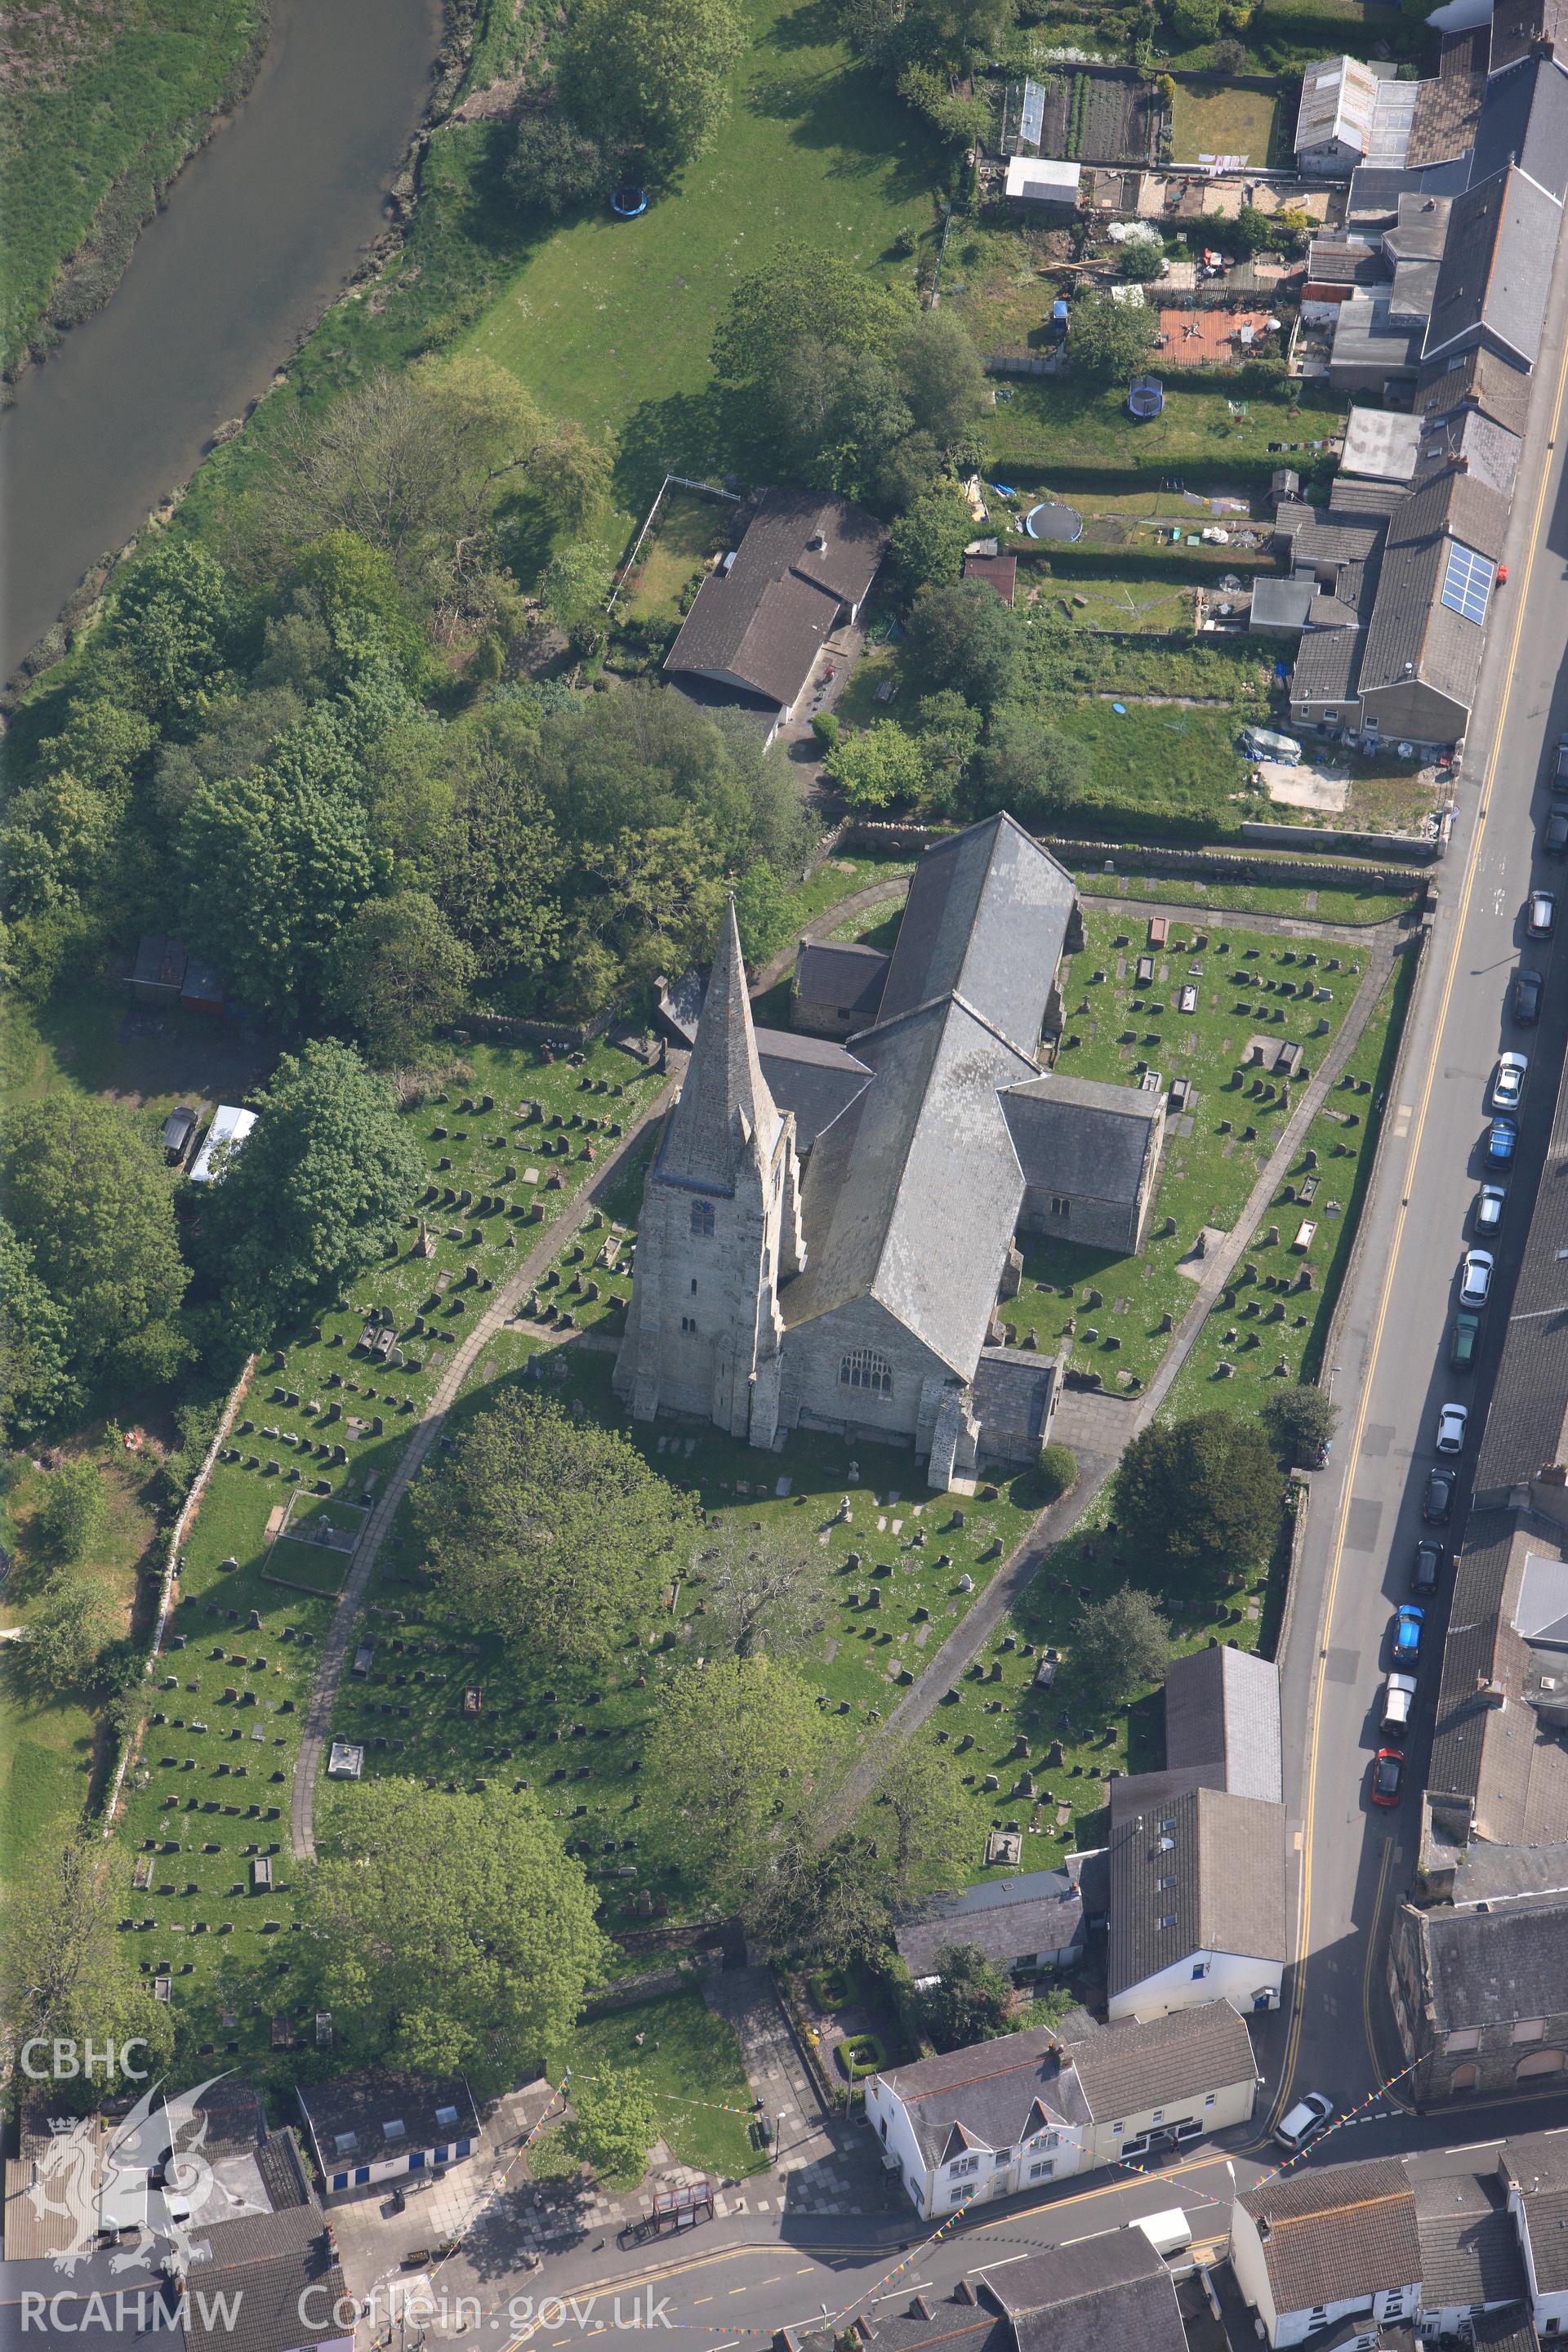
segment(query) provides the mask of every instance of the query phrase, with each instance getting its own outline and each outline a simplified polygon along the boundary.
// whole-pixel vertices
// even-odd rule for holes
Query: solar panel
[[[1440,601],[1443,604],[1480,626],[1484,624],[1495,569],[1489,561],[1458,541],[1449,544]]]
[[[1023,142],[1037,146],[1042,139],[1045,94],[1043,86],[1032,80],[1025,80],[1020,136]]]

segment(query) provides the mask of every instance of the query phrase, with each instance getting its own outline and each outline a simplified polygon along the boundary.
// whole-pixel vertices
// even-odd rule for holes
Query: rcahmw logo
[[[232,2334],[237,2326],[244,2290],[230,2293],[186,2291],[176,2303],[167,2302],[155,2291],[143,2289],[133,2294],[121,2289],[109,2295],[95,2292],[85,2296],[63,2289],[49,2297],[39,2292],[24,2292],[20,2297],[23,2333],[47,2333],[54,2336],[94,2332],[125,2334],[136,2338],[163,2331],[184,2333],[193,2314],[208,2332]]]

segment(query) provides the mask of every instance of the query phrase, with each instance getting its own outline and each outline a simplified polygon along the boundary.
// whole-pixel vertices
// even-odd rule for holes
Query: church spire
[[[729,1190],[751,1139],[756,1138],[764,1155],[772,1146],[778,1114],[761,1071],[732,895],[723,918],[693,1051],[660,1160],[659,1173]]]

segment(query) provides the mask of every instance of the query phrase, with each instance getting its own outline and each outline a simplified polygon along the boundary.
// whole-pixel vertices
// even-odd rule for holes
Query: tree
[[[1171,1654],[1167,1622],[1146,1592],[1126,1585],[1098,1601],[1084,1605],[1073,1621],[1071,1658],[1075,1671],[1096,1697],[1112,1709],[1122,1706],[1141,1690],[1161,1680]]]
[[[163,1376],[184,1349],[175,1321],[188,1280],[175,1228],[172,1183],[157,1151],[137,1130],[126,1112],[89,1096],[58,1093],[13,1109],[0,1149],[0,1181],[13,1233],[31,1255],[33,1275],[68,1318],[68,1370],[83,1377],[110,1375],[125,1382]]]
[[[771,1851],[816,1804],[817,1778],[830,1753],[829,1736],[814,1693],[790,1668],[765,1656],[719,1659],[683,1667],[671,1676],[649,1727],[644,1759],[644,1785],[674,1856],[697,1879],[711,1901],[738,1903],[768,1872]]]
[[[907,669],[932,689],[951,688],[984,711],[990,709],[1006,693],[1015,672],[1022,643],[1022,626],[1016,613],[984,582],[962,580],[922,589],[913,603],[907,629],[904,655]]]
[[[958,2050],[1012,2031],[1011,2004],[1013,1989],[1009,1976],[989,1960],[978,1946],[958,1943],[942,1948],[935,1958],[938,1982],[917,1996],[920,2022],[939,2052]]]
[[[199,541],[164,538],[134,562],[115,592],[110,635],[136,685],[144,708],[168,733],[183,733],[198,720],[222,677],[232,620],[228,585],[223,568]]]
[[[1274,218],[1250,205],[1243,205],[1234,219],[1221,221],[1216,215],[1212,223],[1215,237],[1223,235],[1224,248],[1247,259],[1266,250],[1278,249],[1281,240],[1279,227]]]
[[[88,1457],[77,1457],[45,1474],[45,1485],[35,1513],[35,1528],[51,1559],[65,1562],[78,1562],[100,1541],[108,1522],[108,1498],[98,1464]]]
[[[74,1392],[68,1367],[70,1349],[68,1316],[37,1275],[33,1253],[5,1221],[0,1220],[0,1426],[12,1443],[30,1437],[69,1406]]]
[[[964,1885],[971,1872],[974,1833],[972,1817],[959,1785],[931,1741],[911,1738],[896,1745],[861,1811],[857,1826],[866,1852],[868,1874],[894,1906],[904,1906],[919,1896]]]
[[[421,741],[394,744],[388,792],[405,795],[410,777],[424,766],[426,782],[416,790],[413,809],[389,804],[384,818],[407,835],[442,914],[485,978],[530,981],[548,968],[560,951],[562,926],[561,883],[572,861],[533,770],[540,744],[537,715],[511,704],[504,694],[497,702],[449,727],[420,730]]]
[[[574,541],[554,551],[540,580],[540,595],[547,612],[559,628],[569,631],[591,614],[602,618],[611,585],[612,571],[602,547],[593,541]]]
[[[1287,1469],[1296,1464],[1313,1468],[1329,1445],[1339,1420],[1339,1411],[1327,1392],[1314,1386],[1300,1385],[1278,1389],[1267,1399],[1262,1410],[1262,1420],[1274,1450]]]
[[[567,117],[638,155],[647,170],[657,176],[671,173],[710,146],[729,107],[729,75],[745,50],[745,39],[732,0],[580,0],[557,58],[557,85]]]
[[[1073,370],[1100,382],[1133,376],[1148,363],[1154,351],[1158,334],[1157,316],[1148,303],[1116,300],[1111,294],[1082,291],[1074,299],[1068,313],[1068,354]]]
[[[959,320],[946,310],[921,312],[900,334],[895,352],[900,386],[918,428],[929,433],[940,449],[948,453],[973,433],[992,404],[991,392],[975,342]]]
[[[1268,1553],[1278,1530],[1282,1488],[1280,1473],[1262,1427],[1218,1410],[1167,1423],[1155,1423],[1133,1439],[1124,1452],[1114,1486],[1115,1513],[1134,1545],[1175,1563],[1206,1570],[1246,1568]]]
[[[995,58],[1016,16],[1016,0],[907,0],[903,22],[903,39],[909,54],[961,68]]]
[[[533,1796],[496,1789],[459,1796],[427,1790],[407,1780],[386,1777],[342,1791],[320,1858],[306,1882],[304,1909],[308,1948],[341,2045],[359,2063],[379,2058],[423,2074],[468,2071],[480,2093],[535,2071],[575,2022],[584,1989],[600,1979],[607,1949],[595,1921],[596,1895]]]
[[[922,698],[916,709],[918,739],[928,778],[928,796],[932,805],[950,810],[959,797],[979,744],[984,723],[983,716],[952,688]]]
[[[173,2021],[167,2008],[154,2002],[130,1960],[115,1919],[121,1879],[102,1839],[85,1830],[67,1843],[50,1863],[39,1854],[36,1874],[28,1882],[27,1899],[10,1904],[5,1953],[7,2038],[15,2049],[34,2036],[119,2053],[131,2040],[133,2057],[154,2080],[171,2062],[174,2047]],[[94,2073],[50,2082],[50,2111],[93,2109],[108,2093],[124,2094],[136,2086],[119,2074],[117,2054]]]
[[[416,1488],[416,1520],[432,1567],[474,1624],[527,1641],[531,1654],[589,1662],[610,1655],[650,1608],[669,1570],[669,1555],[691,1525],[690,1501],[653,1472],[626,1437],[588,1420],[574,1421],[555,1402],[512,1388],[474,1419],[444,1464]]]
[[[991,109],[985,98],[978,92],[966,96],[952,88],[949,78],[926,63],[915,59],[899,76],[897,86],[900,97],[924,114],[944,143],[959,148],[983,144],[991,125]]]
[[[703,1588],[706,1615],[716,1622],[726,1643],[740,1657],[750,1657],[765,1646],[775,1655],[797,1647],[823,1628],[829,1592],[819,1547],[792,1542],[764,1525],[744,1528],[728,1518],[718,1530],[705,1535],[692,1556],[692,1576]]]
[[[255,1331],[268,1331],[321,1294],[335,1295],[386,1254],[426,1179],[426,1167],[387,1084],[368,1070],[352,1046],[315,1040],[295,1055],[282,1055],[262,1101],[255,1127],[214,1186],[206,1213],[214,1255],[236,1313]]]
[[[1156,280],[1163,275],[1166,267],[1163,243],[1158,237],[1139,236],[1127,239],[1121,248],[1117,260],[1117,275],[1125,282],[1145,284]]]
[[[462,1003],[475,974],[473,952],[454,936],[434,900],[426,892],[406,890],[389,898],[367,900],[350,922],[339,944],[336,974],[329,993],[329,1005],[356,1032],[374,1063],[384,1067],[412,1058]]]
[[[986,740],[975,755],[973,797],[978,814],[1005,808],[1026,821],[1056,817],[1088,797],[1092,782],[1092,758],[1087,747],[1016,705],[1005,705],[994,715]]]
[[[91,1680],[93,1668],[114,1630],[112,1612],[103,1587],[93,1579],[63,1570],[51,1576],[27,1618],[26,1640],[17,1644],[15,1665],[19,1677],[35,1692],[82,1691]]]
[[[919,741],[894,720],[879,719],[857,733],[842,737],[823,763],[827,775],[853,809],[881,809],[897,801],[918,802],[926,783],[925,761]]]
[[[570,2133],[572,2150],[598,2174],[615,2181],[636,2182],[646,2170],[648,2153],[660,2130],[655,2103],[641,2082],[628,2073],[603,2073],[570,2088],[574,2117]]]
[[[785,242],[737,285],[715,334],[711,356],[716,375],[727,384],[770,384],[784,373],[804,332],[819,345],[889,359],[899,332],[913,314],[910,299],[890,292],[838,252],[794,240]]]
[[[927,490],[892,527],[888,552],[901,593],[910,600],[925,586],[955,581],[960,574],[964,549],[973,538],[975,527],[966,500],[955,482],[939,482]]]
[[[890,1936],[889,1914],[882,1890],[871,1882],[864,1843],[854,1832],[845,1832],[824,1844],[815,1822],[807,1820],[787,1822],[762,1856],[760,1868],[743,1891],[743,1916],[748,1935],[773,1950],[843,1964],[884,1956]]]
[[[1175,40],[1183,47],[1194,47],[1212,42],[1219,32],[1222,0],[1173,0],[1169,11],[1169,23]]]
[[[605,196],[614,184],[616,163],[616,151],[548,106],[529,110],[520,118],[511,153],[501,175],[508,193],[524,212],[541,212],[554,220]]]

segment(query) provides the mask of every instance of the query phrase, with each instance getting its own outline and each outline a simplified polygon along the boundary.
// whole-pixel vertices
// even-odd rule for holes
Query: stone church
[[[1001,814],[930,849],[915,874],[893,950],[874,970],[858,950],[850,976],[858,1025],[842,1040],[754,1029],[732,907],[722,929],[685,1077],[647,1178],[627,1327],[616,1366],[616,1388],[635,1416],[694,1415],[763,1448],[797,1425],[912,1445],[938,1490],[986,1464],[1026,1464],[1038,1454],[1057,1397],[1058,1364],[1021,1348],[994,1344],[997,1293],[1016,1265],[1015,1233],[1037,1230],[1128,1253],[1140,1247],[1152,1197],[1165,1118],[1163,1095],[1042,1072],[1037,1055],[1063,957],[1081,942],[1072,878],[1011,819]],[[835,982],[804,947],[796,1006]]]

